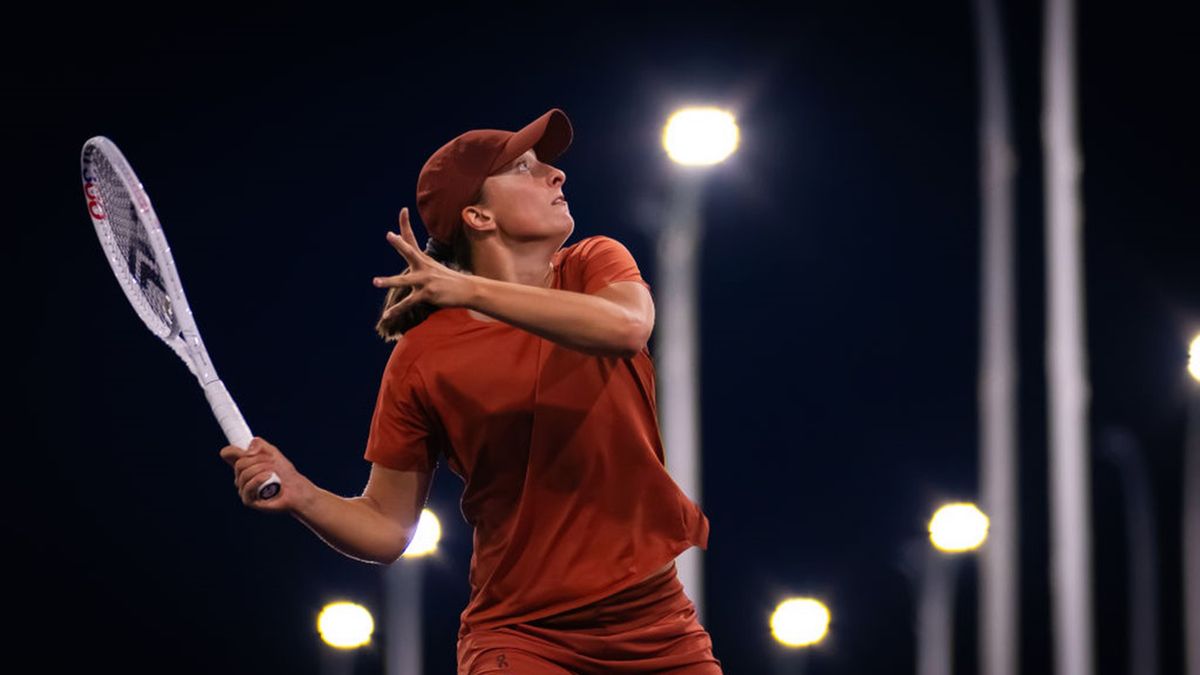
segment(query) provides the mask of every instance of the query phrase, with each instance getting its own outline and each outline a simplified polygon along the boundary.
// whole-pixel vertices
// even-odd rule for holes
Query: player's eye
[[[523,159],[518,161],[517,166],[519,168],[523,165],[527,170],[529,166],[528,160]]]

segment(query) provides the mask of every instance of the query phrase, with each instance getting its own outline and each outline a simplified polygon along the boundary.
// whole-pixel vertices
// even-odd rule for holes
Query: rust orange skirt
[[[615,673],[657,675],[721,675],[720,661],[714,657],[710,636],[698,621],[694,604],[686,595],[673,563],[668,570],[593,604],[538,620],[469,633],[458,642],[458,675],[504,674],[509,675],[595,675]]]

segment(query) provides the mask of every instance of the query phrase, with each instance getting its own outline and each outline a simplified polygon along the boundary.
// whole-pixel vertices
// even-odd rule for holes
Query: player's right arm
[[[401,556],[414,535],[419,517],[428,496],[433,473],[420,471],[397,471],[374,463],[363,495],[349,498],[339,496],[319,487],[297,472],[278,448],[255,436],[246,452],[232,445],[222,449],[221,456],[234,467],[236,485],[244,503],[259,510],[289,512],[333,548],[350,558],[389,565]],[[273,471],[279,475],[282,489],[276,498],[267,501],[255,500],[257,486]]]

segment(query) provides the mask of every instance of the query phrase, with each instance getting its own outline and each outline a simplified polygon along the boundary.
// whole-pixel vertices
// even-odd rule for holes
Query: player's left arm
[[[655,307],[651,293],[643,284],[633,281],[617,281],[599,290],[594,294],[620,306],[632,316],[634,325],[633,336],[633,352],[636,353],[647,345],[655,324]]]
[[[476,291],[469,307],[562,345],[589,354],[627,358],[635,355],[647,345],[655,321],[655,310],[651,294],[646,287],[636,281],[617,281],[591,294],[530,286],[481,277],[472,277],[476,284]]]
[[[383,287],[409,287],[413,290],[402,300],[386,309],[384,320],[393,312],[401,312],[419,301],[446,307],[468,307],[572,349],[593,355],[625,357],[635,356],[646,344],[654,325],[654,305],[649,290],[639,282],[632,280],[615,281],[588,293],[540,287],[465,274],[442,265],[418,248],[405,208],[400,213],[400,233],[388,233],[388,239],[410,265],[404,274],[375,278],[375,285]]]

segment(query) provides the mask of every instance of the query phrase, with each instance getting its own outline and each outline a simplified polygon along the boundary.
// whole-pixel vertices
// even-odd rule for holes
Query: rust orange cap
[[[427,161],[420,172],[417,184],[417,208],[429,236],[449,247],[456,241],[461,224],[461,212],[480,189],[485,179],[531,148],[537,153],[539,161],[552,162],[570,146],[573,134],[570,122],[563,110],[553,108],[517,132],[491,129],[479,129],[465,132],[438,149]]]

